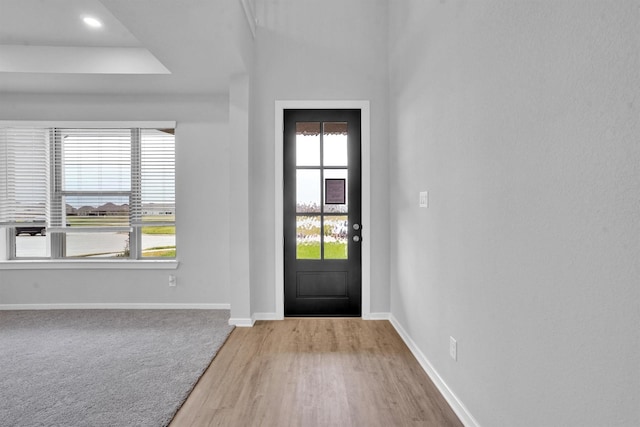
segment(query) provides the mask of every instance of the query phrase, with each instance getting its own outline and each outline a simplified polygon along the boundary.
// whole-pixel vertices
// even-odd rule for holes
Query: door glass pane
[[[311,212],[320,212],[320,194],[321,188],[320,173],[319,169],[308,170],[308,169],[296,170],[296,211],[300,213]]]
[[[348,216],[324,216],[324,259],[348,259]]]
[[[296,122],[296,166],[320,166],[320,122]]]
[[[320,259],[321,257],[320,243],[321,239],[320,231],[321,227],[321,220],[320,216],[297,216],[296,231],[296,254],[297,259]]]
[[[347,123],[333,122],[328,122],[323,124],[323,156],[324,166],[348,166],[347,140]]]
[[[324,179],[345,179],[346,185],[347,190],[348,188],[348,169],[324,169]],[[348,213],[348,190],[346,195],[345,193],[345,204],[325,204],[324,208],[324,212],[333,213]],[[327,192],[325,186],[323,186],[323,193]],[[327,200],[326,193],[323,200]]]

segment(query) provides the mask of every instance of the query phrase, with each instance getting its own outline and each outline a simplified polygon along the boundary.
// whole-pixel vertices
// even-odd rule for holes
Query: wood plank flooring
[[[198,426],[279,426],[305,427],[328,426],[461,426],[461,423],[388,321],[364,321],[360,319],[341,318],[337,319],[286,319],[282,321],[260,321],[252,328],[236,328],[218,354],[172,422],[169,427]]]

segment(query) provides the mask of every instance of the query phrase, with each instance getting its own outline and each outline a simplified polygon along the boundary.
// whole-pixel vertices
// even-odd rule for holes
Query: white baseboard
[[[269,321],[283,320],[284,317],[273,312],[268,312],[264,313],[254,313],[250,319],[238,318],[229,319],[229,323],[237,326],[241,326],[252,327],[256,321],[264,320]],[[389,320],[390,316],[390,313],[386,313],[371,313],[362,319],[369,320]]]
[[[255,322],[252,318],[230,318],[228,322],[228,324],[233,326],[240,327],[253,327],[253,326]]]
[[[390,313],[386,312],[380,312],[376,313],[369,313],[368,315],[364,316],[363,317],[364,320],[389,320],[390,318]]]
[[[466,407],[448,386],[416,344],[394,316],[391,313],[389,320],[414,356],[456,414],[465,427],[480,427],[480,425],[475,419]]]
[[[257,321],[261,320],[272,321],[279,320],[283,320],[285,317],[274,312],[266,312],[264,313],[254,313],[251,318],[251,327]],[[390,320],[390,313],[384,312],[379,313],[370,313],[366,316],[362,316],[364,320]],[[235,321],[239,321],[248,325],[247,319],[232,319]]]
[[[254,313],[251,318],[232,318],[229,320],[229,324],[234,326],[241,327],[253,327],[256,321],[261,320],[281,320],[284,318],[276,313]]]
[[[78,303],[76,304],[0,304],[0,310],[48,310],[91,309],[200,309],[213,310],[230,309],[230,304],[210,304],[168,303]]]
[[[278,313],[272,312],[274,313],[255,313],[251,316],[254,322],[260,320],[269,320],[267,321],[276,320],[282,320],[285,318],[284,317],[277,314]]]

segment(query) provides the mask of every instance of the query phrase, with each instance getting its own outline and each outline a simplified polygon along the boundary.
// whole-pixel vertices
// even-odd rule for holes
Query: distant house
[[[103,205],[97,207],[91,206],[83,206],[76,209],[69,205],[66,205],[66,214],[70,216],[105,216],[128,215],[129,209],[129,205],[125,204],[121,205],[117,205],[110,202]]]
[[[97,207],[91,206],[83,206],[79,208],[75,208],[70,205],[66,204],[66,214],[69,216],[105,216],[128,215],[129,211],[129,204],[117,205],[110,202]],[[144,215],[158,215],[163,216],[174,215],[175,211],[175,205],[167,203],[150,203],[145,205],[144,203],[142,213]]]
[[[149,203],[143,205],[142,215],[162,215],[164,216],[169,215],[175,215],[175,204],[163,203]]]

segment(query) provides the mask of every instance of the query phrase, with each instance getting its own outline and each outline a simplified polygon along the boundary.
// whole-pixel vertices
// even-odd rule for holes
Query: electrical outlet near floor
[[[175,275],[169,275],[169,287],[175,287],[177,284],[177,279]]]
[[[451,358],[455,361],[457,361],[457,342],[454,338],[450,336],[449,349],[449,353]]]

